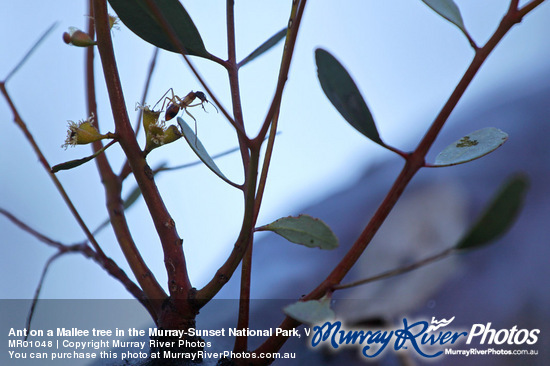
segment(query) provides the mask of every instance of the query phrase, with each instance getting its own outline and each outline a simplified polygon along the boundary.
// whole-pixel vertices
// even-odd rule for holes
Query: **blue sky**
[[[420,1],[377,2],[356,0],[343,2],[311,1],[307,5],[283,101],[278,138],[259,225],[297,212],[298,208],[327,194],[358,176],[368,165],[388,154],[350,128],[325,98],[317,80],[313,52],[319,46],[334,54],[353,76],[368,103],[384,141],[408,151],[452,91],[474,54],[459,30],[435,14]],[[89,146],[61,149],[68,120],[86,119],[82,49],[65,45],[60,35],[71,26],[84,28],[87,14],[83,2],[59,1],[52,3],[36,1],[9,1],[1,15],[0,78],[4,77],[46,28],[58,21],[57,28],[6,86],[25,120],[51,165],[90,154]],[[183,237],[192,279],[198,288],[227,256],[240,227],[242,205],[240,192],[226,185],[202,165],[181,172],[159,176],[157,183]],[[44,234],[70,244],[85,237],[14,123],[5,102],[0,102],[0,113],[4,138],[0,153],[0,164],[4,172],[0,178],[0,205]],[[550,7],[545,3],[509,33],[479,73],[457,109],[487,93],[493,92],[547,69],[550,52],[548,40]],[[31,298],[43,265],[53,251],[1,218],[0,225],[2,251],[0,293],[1,298]],[[77,255],[67,255],[52,265],[42,296],[48,298],[125,298],[130,295],[93,263]],[[241,58],[286,25],[291,2],[239,1],[236,8],[238,54]],[[266,113],[274,88],[282,48],[281,44],[242,70],[241,80],[245,117],[249,131],[255,131]],[[135,120],[134,105],[140,99],[152,48],[122,25],[112,33],[129,115]],[[104,193],[93,163],[58,175],[85,220],[93,228],[105,220]],[[208,51],[222,58],[226,58],[224,2],[183,2],[202,35]],[[177,55],[162,52],[147,102],[153,105],[170,86],[181,96],[201,88]],[[161,247],[143,202],[138,202],[127,215],[139,248],[161,284],[166,282]],[[494,0],[476,2],[458,1],[467,28],[481,46],[497,26],[508,3]],[[224,117],[207,106],[208,114],[197,108],[198,136],[212,155],[237,145],[235,135]],[[224,70],[208,61],[192,59],[226,108],[231,105]],[[165,160],[174,165],[196,160],[183,140],[150,154],[149,163],[153,167]],[[99,117],[103,132],[114,129],[97,56]],[[127,265],[109,228],[97,237],[106,252],[127,270]],[[243,181],[237,154],[219,160],[220,169],[235,181]],[[107,155],[117,171],[124,158],[115,147]],[[125,193],[135,186],[130,178],[125,184]]]

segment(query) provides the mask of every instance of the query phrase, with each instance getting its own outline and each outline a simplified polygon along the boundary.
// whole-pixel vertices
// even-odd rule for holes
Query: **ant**
[[[186,109],[190,107],[200,106],[206,111],[204,107],[204,103],[209,103],[213,105],[218,113],[218,110],[215,105],[214,105],[208,101],[204,93],[200,91],[192,92],[194,91],[189,92],[185,97],[181,98],[174,94],[173,88],[170,88],[160,99],[155,105],[156,106],[163,100],[161,111],[163,110],[167,102],[168,104],[165,111],[165,120],[167,121],[173,119],[181,110],[185,110],[185,111],[195,122],[195,137],[197,134],[197,123],[195,117]],[[201,101],[195,104],[192,104],[195,99],[199,99]],[[171,93],[171,97],[166,96],[169,93]]]

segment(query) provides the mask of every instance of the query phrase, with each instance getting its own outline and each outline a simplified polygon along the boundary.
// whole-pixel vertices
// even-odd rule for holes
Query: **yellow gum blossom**
[[[146,143],[145,150],[147,153],[160,146],[173,142],[182,137],[181,133],[175,125],[171,125],[166,128],[164,121],[159,121],[159,117],[162,111],[152,111],[148,105],[141,105],[137,104],[136,109],[141,109],[143,113],[142,117],[142,121],[146,136]]]
[[[72,146],[83,144],[87,144],[104,139],[109,137],[106,135],[100,134],[96,127],[92,125],[94,117],[92,114],[88,119],[84,121],[80,121],[76,123],[73,121],[69,121],[67,137],[64,144],[61,146],[65,148]]]

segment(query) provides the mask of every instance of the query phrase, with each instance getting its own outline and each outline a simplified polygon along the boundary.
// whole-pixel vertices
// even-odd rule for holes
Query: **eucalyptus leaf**
[[[503,184],[495,197],[478,220],[464,237],[459,242],[454,248],[461,250],[473,249],[481,247],[491,242],[506,232],[512,225],[520,211],[528,188],[529,183],[527,177],[523,175],[518,175],[513,177]]]
[[[466,34],[467,33],[460,11],[458,7],[453,0],[422,0],[424,3],[441,16],[455,25],[460,29]]]
[[[64,163],[58,164],[52,167],[51,170],[52,174],[62,170],[69,170],[77,167],[87,162],[92,160],[102,153],[109,147],[112,145],[108,144],[103,147],[103,148],[99,150],[95,153],[90,156],[84,158],[68,161]]]
[[[292,242],[298,244],[313,248],[316,247],[321,249],[330,250],[337,248],[339,244],[338,239],[327,225],[322,221],[307,215],[300,215],[296,217],[287,217],[279,219],[267,225],[257,228],[257,231],[272,231]]]
[[[438,154],[435,160],[434,167],[439,167],[450,166],[465,163],[477,159],[486,155],[500,147],[508,139],[508,135],[504,132],[494,127],[489,127],[471,133],[465,136],[446,147],[443,151]]]
[[[95,158],[95,156],[93,155],[80,159],[73,160],[58,164],[52,167],[51,170],[52,173],[57,173],[58,171],[65,170],[69,170],[79,166]]]
[[[141,38],[150,43],[160,48],[174,52],[179,52],[170,39],[164,30],[160,22],[149,8],[145,0],[108,0],[111,6],[117,14],[121,21],[132,31]],[[186,54],[198,56],[206,58],[210,58],[210,54],[206,49],[200,34],[188,13],[178,0],[154,0],[167,22],[174,31],[177,37],[185,48]]]
[[[287,32],[287,28],[284,28],[271,37],[261,45],[257,48],[249,55],[239,62],[239,66],[241,67],[253,60],[270,49],[274,46],[280,41],[286,37]]]
[[[319,300],[299,301],[283,308],[285,314],[298,321],[305,324],[312,325],[322,323],[328,320],[334,320],[336,317],[335,312],[330,308],[331,298],[323,298]]]
[[[210,156],[198,138],[195,133],[184,120],[180,117],[178,117],[177,120],[180,127],[183,135],[187,142],[191,148],[203,163],[213,172],[219,177],[226,182],[231,185],[237,187],[238,185],[228,179],[221,171]]]
[[[373,118],[365,101],[355,83],[349,74],[339,61],[328,52],[322,49],[317,49],[315,52],[316,63],[318,68],[318,76],[322,89],[328,98],[345,120],[357,130],[371,140],[385,147],[385,145],[380,138]]]

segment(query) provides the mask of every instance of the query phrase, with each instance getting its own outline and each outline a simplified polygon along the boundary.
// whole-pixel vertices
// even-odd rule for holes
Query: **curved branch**
[[[258,173],[258,166],[259,152],[252,151],[250,163],[249,174],[246,179],[248,189],[245,192],[245,209],[241,231],[232,251],[227,259],[224,263],[217,271],[213,278],[202,289],[197,292],[196,299],[196,305],[200,308],[210,301],[229,280],[237,268],[243,257],[252,239],[253,229],[255,188],[257,183]]]
[[[92,259],[112,276],[122,283],[128,291],[130,293],[143,304],[146,309],[153,315],[154,312],[143,292],[132,280],[128,278],[124,271],[110,258],[105,259],[95,252],[92,248],[85,244],[66,245],[58,241],[52,239],[40,233],[23,222],[5,209],[0,208],[0,213],[21,229],[34,237],[38,240],[57,249],[59,254],[63,254],[71,252],[79,252],[88,258]],[[56,258],[51,257],[47,265]],[[45,276],[46,269],[45,267],[42,277]],[[40,286],[37,290],[37,298]],[[43,282],[41,278],[40,283]]]
[[[271,104],[262,126],[258,135],[253,141],[255,146],[259,146],[265,137],[275,114],[280,109],[283,91],[286,83],[295,46],[297,37],[307,0],[294,0],[288,24],[288,29],[284,47],[276,90]]]
[[[0,90],[4,96],[13,114],[16,125],[21,129],[27,140],[35,152],[40,162],[53,182],[69,209],[75,219],[98,254],[104,258],[107,258],[100,246],[80,215],[65,190],[63,186],[55,174],[51,172],[51,167],[31,133],[28,129],[26,124],[22,119],[7,90],[4,82],[0,82]]]
[[[137,142],[125,108],[125,103],[114,54],[109,25],[106,0],[93,1],[94,7],[94,16],[98,40],[98,48],[103,68],[104,76],[111,104],[113,116],[120,145],[128,159],[129,164],[146,203],[162,245],[169,284],[168,285],[170,294],[173,299],[187,300],[192,286],[189,279],[181,239],[178,234],[173,220],[167,210],[161,197],[149,167]],[[155,282],[149,282],[150,287],[144,290],[151,299],[161,299],[165,297],[164,292],[160,286],[155,286]],[[182,313],[188,313],[187,301],[179,301]],[[142,272],[135,276],[144,281],[150,273],[145,273],[145,279]],[[116,213],[110,210],[111,221]]]

